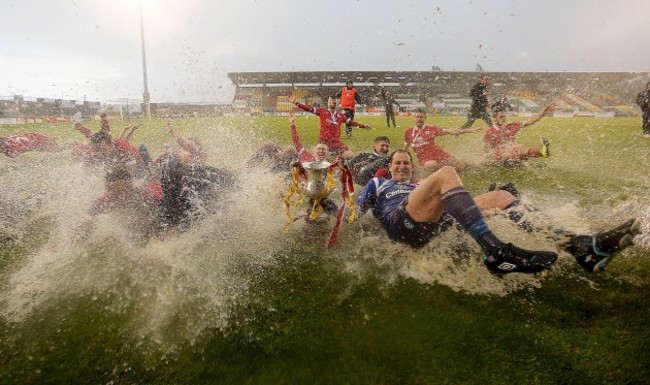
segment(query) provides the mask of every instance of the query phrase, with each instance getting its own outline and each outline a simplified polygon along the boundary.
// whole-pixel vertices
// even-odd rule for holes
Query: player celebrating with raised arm
[[[446,129],[435,126],[431,126],[425,125],[426,119],[426,111],[421,108],[417,108],[414,115],[416,121],[415,126],[406,130],[404,136],[404,150],[413,149],[421,166],[424,167],[430,171],[434,171],[446,165],[452,166],[459,170],[465,169],[466,165],[463,161],[459,160],[448,153],[435,143],[435,137],[446,135],[456,135],[475,132],[479,129]]]
[[[328,108],[317,108],[298,102],[294,96],[291,96],[289,100],[298,107],[313,114],[319,116],[320,120],[319,142],[327,145],[332,154],[339,155],[346,159],[352,158],[353,154],[347,145],[341,142],[340,137],[342,123],[367,129],[372,129],[370,125],[359,123],[347,117],[336,109],[337,105],[336,97],[328,97]]]
[[[495,110],[493,115],[495,120],[494,125],[485,132],[483,139],[483,147],[486,152],[493,152],[494,159],[500,162],[518,162],[533,157],[546,157],[550,156],[548,139],[542,138],[542,149],[534,149],[519,145],[515,143],[515,139],[518,132],[522,129],[534,124],[553,111],[555,104],[550,104],[545,107],[541,113],[532,119],[524,122],[518,122],[506,123],[506,116],[504,110]]]
[[[295,122],[295,118],[293,114],[294,113],[290,113],[290,121],[292,138],[298,157],[298,162],[319,161],[327,160],[329,158],[330,154],[329,148],[324,143],[319,143],[313,147],[314,152],[313,154],[305,149],[301,142],[300,138]]]

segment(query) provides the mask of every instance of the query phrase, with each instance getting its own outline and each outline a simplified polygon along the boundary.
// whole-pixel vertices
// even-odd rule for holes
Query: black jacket
[[[470,96],[472,99],[472,108],[477,109],[483,109],[487,108],[488,102],[489,84],[485,84],[478,82],[471,88],[470,92]]]
[[[650,91],[646,90],[644,90],[637,95],[636,102],[639,106],[643,112],[647,114],[650,113]]]

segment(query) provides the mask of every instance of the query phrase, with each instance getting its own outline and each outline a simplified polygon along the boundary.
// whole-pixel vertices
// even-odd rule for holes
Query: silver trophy
[[[302,168],[304,169],[307,175],[307,180],[301,184],[303,184],[302,188],[305,195],[313,199],[313,198],[327,196],[332,191],[326,191],[326,184],[328,171],[332,163],[325,161],[313,161],[311,162],[305,162],[301,163]]]

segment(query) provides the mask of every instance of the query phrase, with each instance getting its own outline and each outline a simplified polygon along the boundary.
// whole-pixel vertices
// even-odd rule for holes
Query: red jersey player
[[[302,144],[296,127],[294,115],[291,112],[290,119],[292,138],[298,157],[298,162],[320,161],[325,160],[330,156],[330,152],[326,144],[319,143],[314,147],[315,155],[306,150]]]
[[[46,136],[39,133],[25,133],[27,134],[14,135],[8,136],[0,139],[0,152],[9,157],[15,157],[19,154],[30,151],[58,151],[61,149],[57,144],[55,139]]]
[[[540,114],[529,121],[506,123],[506,116],[504,110],[497,110],[493,113],[494,123],[485,133],[483,139],[483,144],[484,150],[492,153],[494,159],[501,162],[516,161],[525,160],[532,157],[545,157],[549,156],[549,141],[542,137],[543,145],[541,149],[535,149],[516,144],[515,139],[518,132],[525,127],[533,125],[549,113],[553,111],[555,104],[548,104]]]
[[[452,134],[456,135],[475,132],[479,129],[447,129],[434,126],[429,126],[425,125],[426,119],[426,111],[420,108],[415,111],[415,118],[416,122],[415,126],[406,130],[404,137],[404,150],[413,149],[421,166],[430,169],[431,171],[436,170],[446,165],[450,165],[458,169],[462,169],[466,167],[465,163],[455,158],[435,143],[435,137]]]
[[[348,146],[341,142],[340,137],[342,123],[362,128],[371,129],[370,125],[359,123],[347,117],[342,113],[336,110],[337,104],[336,99],[332,97],[328,98],[328,108],[317,108],[300,103],[293,96],[289,99],[294,104],[304,110],[319,116],[320,120],[320,125],[319,142],[327,145],[330,151],[347,159],[351,158],[353,155]]]

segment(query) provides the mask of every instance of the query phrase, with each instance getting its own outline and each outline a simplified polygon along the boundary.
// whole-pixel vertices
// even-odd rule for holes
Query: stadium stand
[[[285,102],[290,94],[309,104],[321,105],[327,96],[335,94],[348,79],[352,80],[364,100],[364,105],[357,108],[359,113],[380,113],[383,107],[377,95],[382,86],[390,90],[401,105],[400,111],[406,112],[421,106],[443,113],[456,114],[465,114],[471,103],[467,93],[480,76],[480,72],[434,71],[377,72],[365,71],[316,72],[236,72],[228,74],[236,89],[233,104],[237,113],[248,114],[264,113],[268,114],[287,113],[292,107]],[[633,103],[637,91],[642,88],[650,76],[646,73],[628,73],[546,72],[542,73],[520,72],[489,72],[492,82],[491,97],[494,101],[501,95],[507,95],[516,113],[536,113],[550,101],[556,101],[558,114],[565,116],[628,115],[638,112]],[[252,91],[258,91],[255,98],[251,97]]]
[[[442,114],[465,115],[470,105],[469,90],[478,79],[481,72],[442,71],[437,69],[430,71],[327,71],[305,72],[233,72],[228,75],[236,89],[231,103],[151,103],[151,114],[161,117],[216,116],[227,114],[250,115],[267,115],[286,114],[290,111],[303,112],[287,101],[291,94],[306,104],[324,106],[328,96],[334,95],[350,78],[359,91],[364,103],[356,107],[359,114],[383,114],[383,104],[378,95],[381,87],[390,90],[400,104],[400,111],[407,113],[421,106]],[[631,116],[640,114],[634,102],[637,93],[650,78],[650,73],[605,72],[601,73],[573,72],[486,72],[492,77],[491,99],[495,100],[506,94],[514,110],[513,114],[530,114],[538,112],[550,101],[557,102],[555,116]],[[41,120],[69,120],[80,111],[85,119],[98,119],[99,111],[122,117],[136,117],[142,115],[141,101],[124,99],[100,102],[39,98],[16,96],[0,97],[0,123],[16,123]]]

